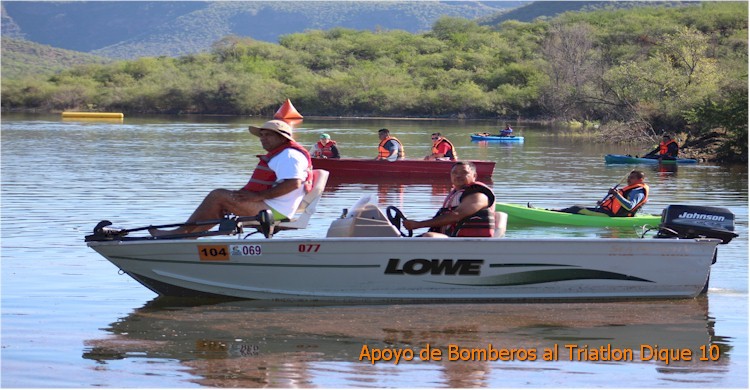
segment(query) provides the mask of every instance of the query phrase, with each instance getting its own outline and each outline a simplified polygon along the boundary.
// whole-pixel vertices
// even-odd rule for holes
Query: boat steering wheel
[[[394,206],[388,206],[386,209],[386,214],[389,221],[398,230],[402,237],[413,237],[413,230],[408,230],[408,235],[404,233],[401,229],[402,225],[402,221],[407,219],[401,211],[401,210]]]

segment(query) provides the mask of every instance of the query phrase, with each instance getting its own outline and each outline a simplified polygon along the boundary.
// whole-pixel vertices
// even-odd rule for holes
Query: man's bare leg
[[[244,200],[240,200],[239,191],[235,191],[222,189],[217,189],[210,192],[196,209],[186,222],[187,226],[182,226],[175,229],[168,230],[152,228],[148,229],[150,234],[155,237],[167,235],[194,233],[210,230],[214,225],[189,225],[189,224],[202,221],[218,219],[222,218],[225,214],[230,213],[242,216],[253,216],[269,208],[264,202]]]

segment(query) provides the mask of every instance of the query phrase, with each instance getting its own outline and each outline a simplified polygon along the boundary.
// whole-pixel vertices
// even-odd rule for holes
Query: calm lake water
[[[704,164],[666,168],[642,166],[653,192],[644,212],[658,213],[669,203],[727,207],[735,213],[739,238],[719,248],[718,262],[713,266],[709,293],[695,300],[600,303],[326,306],[235,302],[188,302],[159,298],[84,245],[83,238],[103,218],[125,227],[184,221],[207,192],[216,187],[238,188],[244,185],[262,149],[246,126],[263,123],[264,118],[126,118],[123,123],[62,121],[56,116],[2,115],[2,194],[2,387],[124,388],[265,387],[606,387],[747,388],[748,379],[748,167]],[[495,131],[503,124],[495,121],[307,120],[298,127],[297,140],[310,147],[324,131],[332,135],[345,157],[375,157],[378,128],[387,127],[405,144],[407,156],[419,158],[429,153],[429,133],[439,130],[455,143],[462,158],[498,161],[492,182],[499,201],[551,207],[594,203],[634,167],[603,164],[604,153],[642,154],[650,145],[628,147],[596,144],[563,131],[538,125],[514,124],[515,133],[527,137],[524,144],[471,143],[470,132]],[[691,361],[570,361],[561,349],[559,359],[498,361],[424,361],[371,363],[358,360],[363,346],[421,349],[429,345],[447,352],[449,346],[537,350],[570,344],[640,350],[642,345],[692,350]],[[323,236],[330,222],[365,193],[378,193],[381,206],[396,205],[412,218],[431,217],[448,189],[448,176],[432,183],[388,182],[329,182],[309,229],[282,235]],[[508,237],[636,237],[636,231],[597,228],[509,227]],[[717,361],[699,361],[701,346],[720,353]]]

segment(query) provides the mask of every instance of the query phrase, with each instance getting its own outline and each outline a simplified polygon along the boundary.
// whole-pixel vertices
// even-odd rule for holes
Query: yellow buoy
[[[125,118],[123,113],[92,112],[62,112],[62,118],[102,118],[121,119]]]

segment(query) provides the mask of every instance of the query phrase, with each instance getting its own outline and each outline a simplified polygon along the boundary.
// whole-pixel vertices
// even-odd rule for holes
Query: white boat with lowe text
[[[158,294],[168,296],[207,296],[252,299],[360,301],[439,301],[600,300],[654,298],[693,298],[707,288],[711,265],[716,261],[717,245],[734,237],[733,215],[726,209],[706,208],[691,212],[682,209],[690,206],[671,206],[667,208],[656,238],[615,239],[611,238],[502,238],[504,226],[498,226],[498,238],[402,238],[400,224],[403,214],[390,206],[384,214],[371,199],[364,197],[341,218],[332,222],[325,237],[314,239],[276,238],[272,234],[283,229],[305,227],[300,221],[273,222],[267,212],[254,217],[228,217],[218,221],[205,221],[213,225],[219,221],[219,230],[198,234],[154,238],[129,234],[148,228],[114,229],[109,221],[102,221],[86,239],[88,245],[123,271]],[[310,218],[323,187],[317,185],[319,193],[311,192],[303,204],[302,219]],[[691,225],[684,217],[690,213],[703,215],[697,225]],[[243,235],[245,229],[259,230],[265,234]],[[666,219],[669,215],[682,216],[677,224]]]

